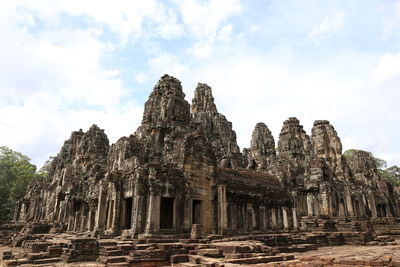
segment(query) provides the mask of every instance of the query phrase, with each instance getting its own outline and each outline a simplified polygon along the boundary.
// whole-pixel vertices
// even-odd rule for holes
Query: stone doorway
[[[131,197],[129,197],[124,199],[125,209],[125,213],[124,220],[125,218],[124,224],[124,228],[126,229],[130,229],[132,225],[131,226],[132,216],[133,198]]]
[[[161,198],[160,209],[160,229],[173,229],[174,208],[174,198],[167,197],[163,197]]]
[[[201,200],[193,200],[192,217],[192,224],[201,224]]]

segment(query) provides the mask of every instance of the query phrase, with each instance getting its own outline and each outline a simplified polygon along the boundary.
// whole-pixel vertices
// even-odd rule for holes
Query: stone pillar
[[[289,225],[288,212],[288,208],[286,207],[282,207],[283,220],[284,230],[287,231],[289,230]]]
[[[56,220],[63,223],[64,221],[63,222],[64,217],[64,214],[63,214],[65,211],[64,202],[66,201],[61,201],[60,203],[60,207],[58,211],[57,212]]]
[[[277,209],[273,208],[271,210],[271,225],[273,229],[277,229],[277,217],[276,210]]]
[[[389,203],[385,205],[385,210],[386,208],[385,213],[386,211],[386,217],[393,217],[391,212],[390,209]]]
[[[349,190],[347,190],[349,189],[345,190],[345,198],[346,204],[348,215],[349,217],[353,217],[355,216],[353,206],[352,200]]]
[[[72,206],[69,200],[69,197],[67,196],[64,201],[65,210],[61,219],[63,222],[68,223],[69,223],[69,219],[70,213],[72,208],[71,208]]]
[[[267,230],[267,221],[266,210],[265,206],[260,206],[259,212],[260,212],[259,220],[260,230],[264,232]]]
[[[219,228],[219,234],[224,235],[226,235],[228,231],[228,225],[227,210],[226,191],[226,185],[218,185],[218,210]]]
[[[151,191],[150,189],[149,196],[149,200],[147,216],[146,220],[145,233],[148,234],[155,233],[159,230],[160,216],[160,199],[161,201],[160,195],[156,196],[152,189]]]
[[[19,221],[21,210],[23,209],[23,205],[21,201],[17,201],[16,206],[15,210],[14,208],[13,220],[14,222]]]
[[[109,199],[108,202],[108,206],[107,204],[108,209],[107,216],[107,224],[106,229],[110,229],[112,225],[113,213],[113,200]]]
[[[271,224],[272,226],[271,219],[271,210],[267,208],[265,210],[265,216],[266,226],[266,230],[270,229],[272,228]]]
[[[79,230],[80,226],[80,221],[81,213],[80,211],[76,211],[75,214],[74,226],[73,230],[75,231]]]
[[[359,214],[360,212],[359,216],[361,217],[365,217],[365,209],[364,204],[362,200],[363,199],[359,199],[358,203],[359,207]]]
[[[328,193],[324,192],[320,194],[321,198],[321,210],[320,214],[322,215],[326,215],[327,216],[331,215],[330,201],[329,198]]]
[[[53,220],[58,220],[60,207],[60,201],[58,197],[57,194],[58,196],[57,192],[55,195],[57,196],[56,198],[56,202],[54,206],[52,214],[53,214],[52,217]]]
[[[94,230],[97,231],[101,231],[105,229],[106,228],[107,216],[107,197],[106,186],[103,182],[100,186],[98,204],[97,210],[95,218],[95,226]]]
[[[93,213],[90,209],[89,207],[88,215],[87,226],[86,225],[87,231],[91,231],[92,227],[93,214],[91,213]]]
[[[190,199],[186,199],[184,202],[184,216],[183,227],[185,232],[187,232],[191,230],[191,212],[189,212],[193,209],[191,207],[192,205],[192,200]]]
[[[25,221],[26,208],[26,204],[19,201],[17,205],[17,207],[14,211],[13,221],[15,222],[20,221]]]
[[[113,233],[119,233],[120,231],[120,215],[121,209],[120,211],[121,203],[121,195],[120,188],[118,187],[114,187],[115,189],[115,198],[113,204],[113,213],[112,226],[111,226]]]
[[[293,225],[294,230],[298,230],[299,228],[299,226],[297,216],[297,212],[296,208],[292,208]]]
[[[133,233],[135,236],[143,231],[142,228],[144,217],[146,211],[143,208],[144,200],[144,196],[135,193],[134,197],[134,201],[132,211],[132,229]]]
[[[251,203],[247,203],[245,207],[245,215],[247,219],[247,226],[246,231],[251,232],[253,231],[253,221],[254,223],[253,216],[254,211],[253,208],[253,204]]]
[[[345,210],[344,203],[341,198],[338,203],[339,215],[339,217],[345,217]]]
[[[237,207],[236,203],[232,202],[230,206],[231,210],[231,223],[230,228],[236,231],[238,226],[237,219],[238,214],[237,211]]]
[[[74,227],[74,217],[71,215],[70,215],[68,220],[68,224],[67,231],[72,231]]]
[[[278,208],[277,210],[276,208],[277,220],[277,225],[279,229],[282,229],[283,227],[283,219],[282,208]]]
[[[87,230],[86,229],[86,225],[87,223],[86,221],[87,217],[86,215],[87,211],[86,204],[84,203],[82,203],[81,210],[80,226],[80,230],[83,231]]]
[[[313,197],[311,193],[308,193],[307,196],[307,215],[310,217],[315,215],[313,209]]]
[[[20,200],[16,202],[18,203],[17,204],[15,210],[14,208],[14,212],[13,221],[15,222],[19,221],[22,216],[23,218],[23,213],[25,209],[25,204]]]

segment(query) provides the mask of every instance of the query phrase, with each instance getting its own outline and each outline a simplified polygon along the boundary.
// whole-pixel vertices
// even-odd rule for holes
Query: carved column
[[[70,231],[72,231],[74,227],[74,218],[73,214],[74,210],[74,205],[73,201],[68,201],[68,206],[67,204],[68,211],[67,215],[68,221],[68,226],[67,230]]]
[[[74,219],[72,215],[70,215],[68,220],[68,224],[67,231],[72,231],[74,226]]]
[[[114,208],[114,203],[115,201],[111,199],[108,200],[108,204],[107,221],[107,230],[111,228],[112,227],[113,215],[114,210],[113,206]]]
[[[339,215],[338,213],[339,217],[345,217],[346,212],[345,211],[344,201],[341,200],[343,200],[342,198],[338,200],[340,201],[338,203]]]
[[[260,230],[264,232],[267,230],[267,219],[266,210],[265,206],[260,206],[260,216],[259,220]]]
[[[87,230],[86,229],[87,221],[86,222],[87,218],[87,212],[86,203],[82,203],[81,210],[80,226],[80,230],[83,231]]]
[[[17,201],[16,206],[16,208],[14,210],[13,220],[14,222],[18,221],[20,216],[19,216],[21,212],[23,204],[20,203],[22,203],[21,199],[20,201]]]
[[[386,211],[386,217],[393,217],[392,212],[391,214],[389,203],[385,205],[385,210],[386,208],[385,213]]]
[[[111,228],[113,233],[119,233],[120,229],[120,219],[121,195],[121,187],[116,181],[114,184],[114,188],[115,198],[113,204],[113,215]]]
[[[148,209],[146,222],[145,233],[148,234],[157,232],[159,230],[160,214],[160,196],[155,194],[156,193],[153,188],[150,188]]]
[[[313,204],[314,204],[313,201],[313,195],[310,193],[308,193],[307,196],[307,214],[310,218],[311,217],[315,215],[314,213]]]
[[[277,209],[273,208],[271,210],[271,224],[273,229],[276,229],[277,227],[277,217],[276,210]]]
[[[135,189],[134,198],[132,212],[132,229],[133,233],[135,236],[140,233],[142,233],[142,226],[144,218],[143,219],[145,212],[143,209],[144,200],[144,196],[138,194],[140,193]]]
[[[105,229],[106,228],[107,216],[107,196],[106,187],[107,187],[105,183],[101,183],[99,191],[99,195],[98,204],[97,210],[95,218],[95,231],[101,231]]]
[[[327,216],[331,215],[330,200],[330,199],[327,192],[324,192],[320,194],[321,198],[321,212],[319,212],[323,215],[327,215]]]
[[[93,213],[90,209],[89,207],[88,217],[87,224],[86,226],[87,230],[87,231],[91,231],[93,226],[92,227]]]
[[[80,223],[81,213],[80,211],[76,211],[75,213],[74,228],[73,230],[75,231],[80,230]]]
[[[353,207],[352,198],[351,199],[350,191],[347,189],[345,192],[345,197],[346,205],[349,218],[350,217],[354,217],[355,215]]]
[[[226,192],[226,185],[218,185],[218,209],[219,229],[220,227],[219,232],[222,236],[227,234],[228,226],[227,209]]]
[[[282,207],[283,221],[284,230],[287,231],[289,230],[289,225],[288,212],[288,208],[286,207]]]
[[[283,227],[283,218],[282,209],[281,207],[277,209],[276,208],[277,220],[277,225],[279,229],[282,229]]]
[[[365,217],[365,208],[364,203],[362,199],[362,196],[361,196],[358,202],[359,210],[359,216],[361,217]]]
[[[296,208],[292,208],[293,224],[293,226],[294,230],[298,230],[299,227],[298,222],[297,216],[297,212]]]
[[[237,219],[238,215],[237,207],[236,203],[233,202],[233,199],[232,202],[230,206],[231,208],[231,223],[230,228],[236,231],[237,231],[238,225]]]

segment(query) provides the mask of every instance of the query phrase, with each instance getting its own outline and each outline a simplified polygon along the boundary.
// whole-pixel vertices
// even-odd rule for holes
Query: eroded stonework
[[[253,132],[250,148],[245,148],[241,154],[231,123],[217,110],[211,89],[207,84],[198,83],[191,106],[186,100],[180,81],[170,75],[164,75],[155,86],[145,105],[142,123],[135,133],[127,137],[123,137],[110,146],[105,132],[94,125],[86,132],[73,132],[51,164],[48,180],[32,182],[25,198],[21,200],[15,213],[15,221],[52,223],[55,231],[88,232],[95,236],[102,234],[130,236],[176,233],[190,233],[193,224],[205,234],[229,235],[243,233],[289,230],[312,230],[321,227],[332,229],[344,229],[352,223],[363,221],[382,226],[382,221],[390,225],[399,215],[399,198],[394,188],[380,177],[374,161],[368,153],[356,151],[348,162],[342,153],[342,144],[333,126],[326,120],[316,120],[309,137],[297,118],[292,117],[284,122],[276,147],[274,138],[265,123],[258,123]]]

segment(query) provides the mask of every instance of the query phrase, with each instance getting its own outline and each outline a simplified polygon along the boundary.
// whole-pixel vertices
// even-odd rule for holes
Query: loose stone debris
[[[250,148],[240,151],[232,125],[216,108],[210,86],[198,83],[191,106],[185,99],[180,80],[165,74],[158,82],[145,105],[142,123],[133,135],[121,138],[110,146],[105,132],[94,124],[87,132],[79,131],[73,132],[52,162],[47,179],[33,181],[25,197],[18,202],[13,222],[0,225],[0,263],[6,266],[202,266],[216,267],[244,265],[271,266],[341,266],[348,265],[371,266],[399,266],[400,204],[399,198],[400,190],[381,178],[372,157],[364,151],[355,151],[349,161],[343,156],[341,142],[333,126],[326,120],[316,120],[309,137],[297,118],[292,117],[284,122],[276,148],[273,136],[265,123],[258,123],[253,132]],[[364,252],[355,254],[355,246]],[[329,251],[338,251],[332,256]]]

